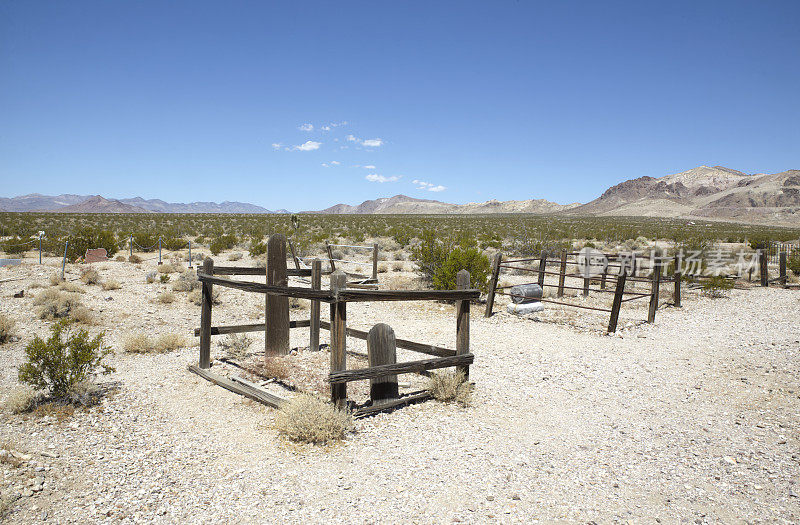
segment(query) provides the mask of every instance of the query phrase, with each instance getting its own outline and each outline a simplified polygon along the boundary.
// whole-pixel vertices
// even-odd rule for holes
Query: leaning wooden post
[[[391,364],[396,364],[396,342],[394,330],[388,324],[380,323],[372,327],[367,336],[367,343],[369,367]],[[370,398],[374,404],[397,399],[399,396],[397,375],[388,375],[370,379]]]
[[[602,270],[600,286],[601,289],[606,289],[606,285],[608,266],[608,261],[606,260]]]
[[[65,281],[65,266],[67,257],[68,247],[69,242],[67,239],[65,242],[65,248],[63,257],[62,262],[62,268],[61,279]]]
[[[326,250],[328,255],[331,273],[336,271],[334,260],[333,261],[332,249],[330,245],[326,240],[325,242],[326,246]]]
[[[681,263],[680,255],[676,255],[674,264],[675,266],[673,273],[674,281],[674,307],[681,307],[681,288],[682,274],[680,265]]]
[[[290,352],[289,331],[289,301],[286,295],[266,294],[265,329],[265,356],[286,355]],[[286,259],[286,240],[283,234],[274,234],[268,239],[267,252],[266,285],[284,287],[288,286]]]
[[[373,252],[372,279],[377,282],[378,267],[379,247],[377,243],[373,243]]]
[[[497,252],[494,257],[492,269],[492,273],[487,300],[485,312],[485,317],[490,317],[492,314],[493,307],[502,259],[502,252]]]
[[[786,286],[787,280],[787,254],[785,251],[781,251],[779,255],[780,284],[783,286]]]
[[[648,323],[653,323],[655,319],[656,311],[658,307],[659,295],[660,287],[661,265],[655,263],[653,269],[651,289],[651,293],[648,316]]]
[[[347,277],[343,271],[339,270],[330,275],[330,289],[334,296],[334,300],[330,304],[330,372],[332,373],[346,370],[346,302],[338,301],[338,293],[346,289]],[[331,390],[331,400],[335,406],[342,408],[346,405],[347,397],[346,383],[330,384]]]
[[[767,287],[769,283],[768,282],[768,256],[766,248],[760,250],[759,255],[759,265],[761,284],[762,287]]]
[[[296,255],[294,247],[292,242],[288,241],[289,246],[292,258],[294,262],[296,269],[299,270],[301,269],[300,265],[299,260]]]
[[[546,252],[543,250],[541,253],[540,263],[539,264],[538,279],[538,283],[541,288],[544,284],[546,265],[546,258],[547,260]]]
[[[210,368],[211,327],[212,307],[212,284],[203,282],[201,289],[201,309],[200,332],[200,347],[199,368],[204,369]],[[201,272],[209,276],[213,275],[213,269],[214,263],[212,258],[206,258],[203,263]]]
[[[608,333],[613,333],[616,331],[625,285],[627,273],[627,269],[623,265],[620,275],[618,276],[610,317],[608,328]]]
[[[456,303],[456,355],[466,354],[470,352],[470,300],[458,300]],[[470,289],[470,275],[467,270],[463,269],[456,274],[456,281],[457,289],[462,290]],[[461,366],[456,369],[464,375],[466,380],[469,376],[469,366]]]
[[[567,257],[567,250],[563,249],[561,255],[558,284],[557,295],[558,297],[562,297],[564,293],[565,279],[566,275]]]
[[[311,300],[310,313],[310,350],[315,351],[319,350],[320,328],[320,300]],[[321,290],[321,261],[315,258],[312,262],[311,287],[312,290]]]

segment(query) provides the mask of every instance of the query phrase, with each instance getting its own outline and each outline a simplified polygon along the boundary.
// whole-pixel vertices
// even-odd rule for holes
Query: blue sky
[[[702,165],[722,165],[748,172],[775,172],[800,167],[800,1],[585,2],[224,2],[0,1],[0,197],[34,192],[94,194],[120,198],[137,195],[174,201],[240,200],[271,208],[314,209],[401,193],[451,202],[543,198],[563,203],[591,200],[612,184],[643,175],[660,176]]]

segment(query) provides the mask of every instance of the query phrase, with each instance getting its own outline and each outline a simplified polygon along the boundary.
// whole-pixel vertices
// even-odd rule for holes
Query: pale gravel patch
[[[57,522],[135,521],[165,523],[297,521],[302,522],[482,522],[577,521],[796,522],[800,517],[797,460],[800,413],[798,370],[800,292],[755,288],[732,291],[730,299],[710,300],[691,292],[684,297],[684,309],[659,309],[655,325],[640,324],[645,307],[623,311],[624,329],[615,336],[602,335],[603,320],[589,316],[575,319],[576,327],[500,314],[484,320],[482,305],[474,305],[471,332],[476,361],[469,375],[476,385],[472,408],[429,402],[357,422],[357,431],[343,444],[327,448],[289,445],[271,427],[274,411],[221,389],[186,371],[186,365],[197,360],[197,347],[165,354],[141,356],[118,353],[111,359],[118,372],[102,380],[119,387],[101,406],[61,423],[5,414],[0,440],[12,439],[46,466],[44,491],[19,501],[12,520],[24,522],[47,516]],[[175,331],[195,343],[192,331],[199,321],[199,308],[181,298],[170,306],[152,303],[166,285],[144,283],[144,274],[154,266],[109,262],[100,275],[120,280],[123,289],[106,292],[91,286],[81,300],[97,313],[110,343],[119,349],[124,335],[137,329],[154,336]],[[362,329],[387,321],[402,338],[454,347],[455,318],[452,306],[434,303],[349,304],[348,323]],[[0,372],[3,399],[14,386],[24,344],[35,333],[46,335],[49,324],[30,316],[30,299],[10,299],[10,294],[35,281],[45,281],[56,268],[28,264],[16,269],[0,268],[0,279],[23,274],[26,280],[0,284],[0,312],[16,318],[23,340],[0,347],[5,365]],[[214,325],[253,322],[264,297],[224,289],[220,306],[214,308]],[[309,343],[306,329],[292,330],[291,346],[304,347]],[[254,333],[253,352],[263,349],[263,336]],[[348,339],[348,347],[365,352],[364,342]],[[398,350],[399,359],[419,358],[416,354]],[[79,276],[78,267],[68,267],[68,278]],[[292,319],[308,316],[308,310],[292,313]]]

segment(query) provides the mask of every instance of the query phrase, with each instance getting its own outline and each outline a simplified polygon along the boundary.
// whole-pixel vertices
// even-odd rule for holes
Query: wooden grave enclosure
[[[457,275],[457,290],[387,290],[349,289],[345,273],[337,270],[330,274],[330,289],[321,290],[321,261],[312,261],[311,268],[286,268],[285,236],[276,233],[269,239],[267,268],[215,267],[212,259],[206,258],[197,278],[202,284],[201,321],[194,334],[200,338],[199,364],[189,366],[191,371],[225,388],[272,406],[279,406],[284,400],[241,378],[227,378],[211,372],[211,337],[224,334],[264,331],[266,356],[289,354],[289,330],[293,328],[309,328],[309,344],[311,348],[319,348],[320,329],[330,331],[330,370],[327,380],[331,386],[331,401],[340,408],[349,406],[357,418],[429,398],[427,392],[417,392],[401,396],[397,394],[397,374],[421,373],[440,368],[455,367],[467,376],[475,357],[470,351],[469,325],[470,301],[479,299],[480,291],[470,288],[469,273],[463,270]],[[367,332],[347,326],[347,304],[354,302],[395,301],[417,301],[421,300],[456,301],[456,320],[455,349],[441,347],[395,338],[393,330],[387,325],[380,323]],[[228,326],[212,326],[212,294],[214,285],[265,295],[267,308],[265,323]],[[347,369],[347,336],[367,341],[370,367],[358,369]],[[347,382],[370,379],[371,401],[363,406],[356,406],[347,400]],[[287,300],[291,297],[311,300],[311,314],[308,320],[289,321]],[[396,347],[424,354],[428,358],[399,363],[395,362]],[[231,279],[221,276],[264,275],[268,278],[266,284]],[[290,286],[287,279],[291,276],[310,277],[311,287]],[[330,308],[330,321],[320,320],[320,303],[327,303]]]
[[[346,284],[351,288],[372,289],[377,289],[378,285],[378,270],[379,248],[377,243],[362,246],[356,245],[333,244],[326,241],[326,252],[325,256],[329,265],[329,270],[331,273],[339,269],[344,271],[349,278],[353,279]],[[371,259],[370,263],[347,259],[334,258],[333,247],[338,247],[365,251],[369,252]],[[312,258],[298,256],[293,245],[290,240],[289,246],[296,269],[300,270],[302,265],[307,265],[307,261],[314,262]],[[371,277],[343,269],[348,265],[364,265],[371,264]],[[336,263],[340,263],[338,268]]]
[[[510,290],[514,285],[498,286],[500,272],[504,269],[516,270],[536,274],[536,281],[528,284],[537,284],[543,288],[555,288],[558,300],[542,298],[542,302],[609,313],[607,333],[616,332],[620,310],[625,302],[648,298],[649,304],[647,323],[653,323],[659,303],[659,291],[662,283],[674,282],[674,306],[680,307],[682,277],[680,272],[673,272],[672,276],[666,278],[662,276],[661,266],[656,265],[649,277],[642,276],[642,262],[647,258],[632,256],[628,265],[616,254],[603,254],[609,262],[598,276],[581,273],[580,268],[583,263],[579,262],[580,252],[569,252],[563,249],[558,258],[548,257],[548,252],[542,251],[540,257],[504,260],[501,252],[497,253],[493,261],[485,314],[489,318],[492,314],[496,295],[516,297]],[[570,303],[562,299],[565,290],[579,290],[585,298],[593,292],[610,295],[611,303],[607,308]],[[582,286],[571,286],[566,284],[566,278],[576,278],[582,281]],[[558,277],[558,284],[547,283],[544,278],[549,275]],[[644,284],[648,290],[631,290],[631,285]],[[536,263],[530,268],[522,265],[526,263]],[[680,268],[677,263],[673,268]]]

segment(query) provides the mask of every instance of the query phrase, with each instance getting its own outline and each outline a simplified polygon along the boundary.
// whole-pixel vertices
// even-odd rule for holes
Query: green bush
[[[465,269],[470,273],[471,286],[486,292],[491,267],[489,259],[479,249],[472,247],[454,247],[452,243],[445,240],[439,240],[431,229],[423,232],[421,242],[412,248],[412,258],[416,261],[420,273],[431,282],[434,289],[443,290],[451,290],[456,288],[456,275],[460,270]]]
[[[720,298],[725,296],[727,291],[731,290],[735,284],[730,280],[721,275],[713,276],[704,281],[702,285],[703,294],[712,298]]]
[[[159,235],[151,232],[137,232],[133,234],[134,247],[134,251],[141,250],[145,252],[157,251]]]
[[[267,247],[265,243],[261,241],[255,241],[255,240],[250,243],[249,253],[251,257],[255,257],[266,253]]]
[[[188,248],[188,241],[182,238],[178,237],[163,237],[162,240],[162,249],[169,251],[176,251]]]
[[[231,249],[236,245],[238,241],[235,235],[222,235],[214,239],[211,244],[209,248],[213,255],[218,255],[220,252]]]
[[[79,229],[72,235],[68,236],[67,259],[74,261],[84,256],[87,249],[91,249],[104,248],[110,258],[118,251],[118,246],[117,239],[113,232],[106,230],[100,230],[86,226]]]
[[[113,350],[103,347],[103,333],[90,340],[87,330],[80,329],[72,332],[69,323],[63,321],[52,325],[50,338],[43,340],[38,335],[24,348],[27,361],[20,366],[18,374],[19,380],[36,388],[46,390],[50,396],[57,398],[67,397],[74,386],[79,383],[88,380],[97,373],[106,374],[114,370],[101,362]]]
[[[7,254],[21,254],[27,251],[35,248],[38,249],[38,244],[35,243],[27,244],[31,240],[27,240],[17,237],[0,243],[0,248]]]
[[[800,254],[797,254],[787,258],[787,268],[793,272],[796,276],[800,276]]]

